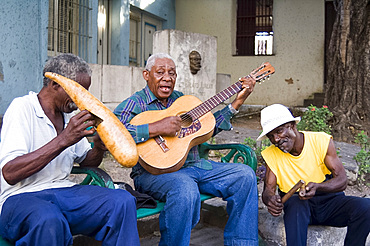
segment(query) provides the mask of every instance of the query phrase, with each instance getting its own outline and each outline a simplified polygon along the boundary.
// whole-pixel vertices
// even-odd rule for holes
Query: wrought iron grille
[[[273,20],[272,16],[273,0],[237,0],[237,22],[236,45],[236,49],[237,55],[267,55],[272,54],[272,42],[273,30],[272,28]]]
[[[89,59],[89,43],[91,38],[90,33],[90,14],[92,9],[90,7],[90,0],[49,0],[49,11],[48,34],[48,56],[54,56],[63,53],[72,53],[79,56],[88,61]]]

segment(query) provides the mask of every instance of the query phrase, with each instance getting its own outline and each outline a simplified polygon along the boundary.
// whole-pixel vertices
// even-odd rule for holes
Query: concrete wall
[[[221,0],[176,0],[176,29],[183,31],[201,33],[217,37],[217,73],[231,74],[231,83],[236,82],[239,77],[246,75],[265,61],[269,61],[276,69],[276,73],[272,75],[269,81],[255,87],[255,91],[245,103],[259,105],[265,105],[279,102],[291,106],[303,105],[303,99],[308,97],[315,92],[322,92],[323,88],[324,60],[324,1],[318,0],[282,0],[274,1],[273,11],[274,47],[274,56],[233,56],[236,24],[236,0],[225,1]]]
[[[107,65],[89,64],[93,71],[91,88],[90,86],[89,91],[98,99],[106,105],[109,109],[113,111],[115,107],[125,99],[130,96],[135,92],[142,89],[146,86],[146,81],[143,79],[142,74],[143,68],[141,67],[118,66],[112,65]]]

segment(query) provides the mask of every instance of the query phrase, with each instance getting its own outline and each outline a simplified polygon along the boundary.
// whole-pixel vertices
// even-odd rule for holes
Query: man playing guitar
[[[185,163],[178,171],[156,175],[149,172],[138,163],[132,170],[131,176],[134,180],[137,191],[149,194],[158,200],[166,202],[159,218],[161,237],[159,245],[189,245],[191,230],[199,222],[201,205],[200,193],[205,193],[220,197],[227,201],[227,210],[229,218],[224,231],[224,245],[258,245],[258,196],[256,179],[254,171],[248,165],[233,163],[220,163],[209,160],[200,159],[196,145],[189,150]],[[147,82],[147,86],[122,102],[114,111],[116,115],[129,131],[137,144],[142,143],[159,136],[164,137],[174,137],[178,135],[181,129],[182,120],[178,115],[165,117],[155,122],[134,125],[129,122],[136,116],[145,111],[156,110],[167,110],[183,93],[174,90],[177,75],[175,62],[169,55],[160,53],[151,56],[148,60],[142,75]],[[254,89],[256,81],[250,77],[245,77],[240,79],[242,86],[241,90],[231,104],[214,113],[215,124],[213,136],[223,130],[231,130],[232,126],[230,120]]]

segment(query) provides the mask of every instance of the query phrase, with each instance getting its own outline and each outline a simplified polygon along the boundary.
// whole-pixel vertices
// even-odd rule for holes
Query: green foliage
[[[361,150],[354,157],[359,167],[358,176],[358,181],[360,184],[364,184],[366,175],[370,174],[370,156],[369,145],[370,139],[362,130],[362,132],[358,134],[355,138],[355,142],[361,145]],[[368,185],[370,184],[365,184]]]
[[[327,106],[324,105],[323,107],[319,108],[315,106],[311,105],[312,106],[309,106],[307,111],[305,111],[300,122],[297,125],[297,129],[301,131],[308,131],[325,132],[329,134],[331,134],[331,128],[328,124],[329,119],[333,116],[333,113],[329,110]]]
[[[221,158],[224,157],[224,153],[223,155],[219,150],[212,150],[211,153],[213,154],[210,154],[217,158]],[[211,137],[208,142],[211,144],[216,144],[216,140],[215,137]]]
[[[253,149],[257,157],[258,164],[256,172],[258,182],[262,180],[264,180],[266,172],[266,164],[263,158],[262,157],[261,152],[265,149],[271,144],[269,140],[267,139],[258,142],[250,137],[247,138],[246,137],[243,143],[243,144],[248,146]]]
[[[271,143],[270,142],[268,139],[262,140],[261,142],[257,143],[258,142],[250,137],[247,138],[246,137],[243,143],[244,144],[248,146],[253,149],[258,157],[261,157],[261,152],[269,146],[270,146]]]

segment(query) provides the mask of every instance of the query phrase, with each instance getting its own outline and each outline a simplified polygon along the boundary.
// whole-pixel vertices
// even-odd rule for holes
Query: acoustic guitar
[[[169,116],[178,116],[182,119],[181,129],[176,136],[172,137],[166,136],[159,136],[149,139],[148,141],[137,144],[137,148],[139,155],[139,163],[149,172],[156,175],[160,174],[173,172],[179,170],[185,162],[188,153],[191,148],[199,144],[206,142],[212,135],[216,122],[211,110],[235,94],[242,90],[242,82],[239,81],[203,102],[194,96],[188,95],[180,97],[168,108],[164,110],[156,110],[143,112],[134,117],[129,123],[133,125],[139,125],[152,123]],[[275,69],[267,62],[251,72],[248,76],[252,77],[258,82],[268,77],[275,72]]]

